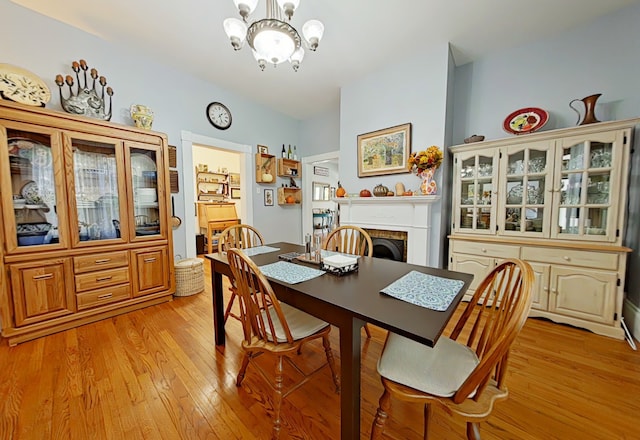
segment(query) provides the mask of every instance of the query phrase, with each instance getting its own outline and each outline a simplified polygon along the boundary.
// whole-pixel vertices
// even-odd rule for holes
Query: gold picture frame
[[[357,140],[358,162],[358,177],[363,177],[405,173],[410,173],[407,163],[411,150],[411,123],[404,124],[364,134],[358,135]]]

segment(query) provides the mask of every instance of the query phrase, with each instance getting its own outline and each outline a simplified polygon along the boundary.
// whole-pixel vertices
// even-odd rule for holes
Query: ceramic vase
[[[131,115],[136,127],[151,130],[154,116],[153,111],[149,107],[142,105],[133,104],[130,109]]]
[[[437,185],[434,179],[435,168],[430,168],[422,171],[420,175],[422,182],[420,186],[421,193],[424,195],[435,195],[437,191]]]

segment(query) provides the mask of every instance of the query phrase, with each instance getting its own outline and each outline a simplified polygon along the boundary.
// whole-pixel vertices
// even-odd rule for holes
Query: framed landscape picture
[[[358,135],[357,140],[358,164],[358,177],[376,176],[381,175],[405,173],[409,172],[407,162],[411,149],[411,124],[407,123],[377,131]]]

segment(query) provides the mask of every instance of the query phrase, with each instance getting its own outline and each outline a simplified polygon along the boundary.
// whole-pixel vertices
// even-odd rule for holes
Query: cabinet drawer
[[[78,275],[75,276],[76,286],[76,292],[80,292],[88,290],[121,284],[129,282],[129,268],[120,268],[118,269],[114,269],[101,271]]]
[[[74,257],[74,270],[76,274],[119,267],[128,266],[129,262],[128,251],[119,251],[117,252],[101,253],[83,256]]]
[[[588,267],[609,270],[618,270],[618,255],[609,253],[599,253],[595,251],[584,251],[564,249],[538,248],[530,247],[522,247],[522,259],[529,261],[538,261],[546,263]]]
[[[81,293],[76,295],[77,306],[78,310],[83,310],[104,305],[107,304],[129,299],[131,295],[131,288],[130,284],[126,284],[94,290],[89,292]]]
[[[457,240],[453,242],[453,252],[458,253],[470,254],[472,255],[494,257],[503,259],[510,258],[519,258],[519,246],[513,246],[500,244],[464,241],[459,241]]]

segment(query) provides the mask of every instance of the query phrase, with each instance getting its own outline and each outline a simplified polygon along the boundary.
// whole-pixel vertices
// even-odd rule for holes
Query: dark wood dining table
[[[358,271],[340,277],[329,273],[308,281],[292,284],[269,278],[272,287],[279,300],[326,321],[339,329],[341,388],[341,439],[360,439],[360,395],[361,345],[361,327],[367,322],[430,346],[435,344],[474,277],[469,274],[399,262],[386,259],[363,257],[359,259]],[[379,291],[411,271],[416,271],[444,278],[462,280],[464,285],[446,311],[436,311],[385,295]],[[226,256],[215,253],[206,255],[211,264],[215,344],[224,347],[225,341],[222,276],[229,276],[231,272]],[[304,252],[303,245],[279,242],[266,245],[279,250],[250,257],[257,265],[261,266],[279,261],[278,255],[294,252]]]

